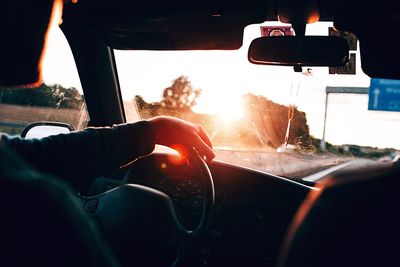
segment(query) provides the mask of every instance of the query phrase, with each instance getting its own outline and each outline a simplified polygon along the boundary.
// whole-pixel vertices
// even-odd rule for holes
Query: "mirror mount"
[[[292,27],[294,30],[296,36],[305,36],[306,27],[306,23],[292,23]]]
[[[305,36],[306,27],[306,23],[294,23],[293,21],[292,26],[293,28],[296,36]],[[293,66],[293,68],[294,72],[298,73],[302,73],[303,69],[302,70],[302,66]]]

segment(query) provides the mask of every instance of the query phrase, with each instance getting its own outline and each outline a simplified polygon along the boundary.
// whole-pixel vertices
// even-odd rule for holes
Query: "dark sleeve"
[[[154,148],[154,135],[147,121],[141,121],[136,123],[116,125],[112,127],[96,128],[88,128],[83,131],[74,132],[67,134],[62,134],[39,139],[25,139],[18,137],[9,137],[6,135],[2,135],[2,140],[5,144],[38,170],[58,176],[67,180],[73,184],[77,189],[87,189],[95,177],[106,174],[108,172],[116,170],[121,166],[130,162],[141,156],[151,153]]]
[[[2,250],[0,254],[1,266],[50,266],[65,267],[69,266],[102,267],[113,267],[120,266],[115,256],[106,241],[93,217],[82,209],[80,199],[76,197],[75,192],[68,183],[58,178],[40,173],[28,166],[18,157],[5,149],[0,141],[0,208],[1,212],[0,243]]]

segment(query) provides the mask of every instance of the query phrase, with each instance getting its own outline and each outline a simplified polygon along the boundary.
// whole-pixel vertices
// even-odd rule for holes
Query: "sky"
[[[260,36],[260,25],[250,25],[245,29],[242,49],[235,51],[186,51],[182,52],[138,51],[115,51],[119,79],[124,100],[131,101],[135,95],[141,95],[147,102],[160,101],[163,89],[169,86],[173,80],[181,75],[188,76],[194,87],[202,89],[202,94],[194,111],[203,113],[216,114],[229,120],[240,118],[243,114],[241,107],[241,96],[247,93],[262,95],[278,103],[286,105],[291,104],[297,105],[299,110],[306,112],[307,119],[311,134],[318,138],[322,137],[326,95],[325,90],[326,86],[336,86],[369,87],[370,79],[362,71],[360,67],[359,55],[357,53],[357,75],[329,75],[327,68],[312,68],[313,75],[308,77],[298,73],[294,73],[291,67],[277,67],[253,65],[247,61],[247,49],[251,40]],[[326,125],[326,140],[334,144],[355,144],[382,147],[392,147],[400,149],[400,143],[397,138],[400,134],[400,113],[394,112],[368,111],[368,95],[343,95],[329,95]],[[81,91],[81,86],[72,55],[65,39],[60,30],[57,29],[51,33],[46,56],[44,62],[44,80],[48,83],[59,83],[66,87],[75,87]],[[323,35],[329,34],[327,28],[330,24],[325,23],[308,25],[306,34]]]

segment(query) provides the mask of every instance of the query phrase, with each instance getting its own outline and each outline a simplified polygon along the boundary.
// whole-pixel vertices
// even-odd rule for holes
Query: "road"
[[[258,151],[241,151],[217,150],[216,153],[217,154],[216,159],[241,166],[266,172],[281,176],[293,178],[301,178],[314,173],[351,160],[353,159],[349,157],[339,157],[335,155],[325,154],[321,155],[307,154],[302,154],[297,152],[289,153],[266,152]]]
[[[88,117],[86,110],[84,106],[80,109],[70,109],[58,108],[44,107],[26,106],[3,104],[0,103],[0,123],[1,121],[0,130],[2,131],[14,134],[19,134],[24,127],[28,124],[33,122],[42,121],[55,121],[67,123],[75,127],[75,129],[81,129],[85,127],[87,123]]]

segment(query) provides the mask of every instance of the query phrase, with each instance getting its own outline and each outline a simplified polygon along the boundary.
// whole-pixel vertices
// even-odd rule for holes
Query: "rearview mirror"
[[[64,133],[68,133],[72,131],[74,131],[74,129],[71,125],[63,123],[55,122],[36,122],[31,124],[30,124],[25,128],[21,134],[21,137],[28,139],[37,138],[41,138],[53,135]]]
[[[294,66],[328,66],[332,67],[345,65],[348,60],[349,52],[349,48],[345,39],[333,36],[277,36],[275,37],[261,37],[253,40],[249,47],[248,56],[249,62],[254,64],[269,65]]]

